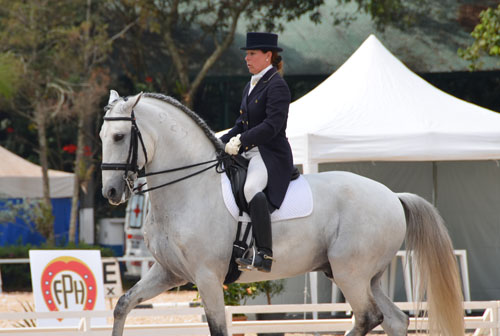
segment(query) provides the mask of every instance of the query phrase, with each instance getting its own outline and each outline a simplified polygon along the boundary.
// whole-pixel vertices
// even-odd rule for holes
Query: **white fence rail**
[[[353,326],[353,318],[319,319],[258,321],[244,321],[236,322],[232,321],[232,314],[272,313],[279,312],[291,313],[347,311],[351,309],[349,304],[339,304],[272,305],[226,306],[226,316],[229,333],[286,332],[344,332],[350,330]],[[16,312],[0,313],[0,319],[14,321],[43,318],[81,318],[78,327],[60,327],[12,328],[0,328],[0,335],[22,335],[53,336],[57,335],[80,336],[109,336],[111,331],[112,325],[96,326],[91,326],[91,317],[112,317],[112,311],[84,311],[82,312],[49,312],[45,313],[27,312]],[[500,328],[499,314],[500,308],[500,301],[484,301],[480,302],[464,302],[464,309],[482,311],[482,316],[465,317],[465,327],[475,336],[485,335],[499,336]],[[209,331],[206,323],[179,323],[169,324],[126,325],[124,335],[128,336],[161,335],[207,335]],[[175,307],[163,308],[143,309],[133,310],[129,316],[189,315],[203,315],[203,309],[199,307]],[[425,318],[411,318],[409,328],[414,331],[417,323],[418,328],[425,328],[427,323]],[[415,309],[414,303],[396,303],[401,309],[409,311]],[[421,309],[426,308],[425,303]],[[378,326],[376,330],[382,330]]]

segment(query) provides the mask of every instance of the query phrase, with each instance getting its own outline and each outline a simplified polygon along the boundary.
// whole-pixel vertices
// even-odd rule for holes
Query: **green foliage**
[[[407,17],[409,14],[406,8],[401,0],[355,0],[358,5],[358,8],[362,10],[371,16],[379,30],[383,30],[386,25],[396,23],[400,21],[408,20]],[[349,2],[352,0],[348,0],[345,2]]]
[[[16,93],[20,83],[22,71],[22,64],[13,54],[9,52],[0,53],[0,96],[8,100],[12,99]]]
[[[31,276],[29,264],[1,264],[0,267],[3,285],[3,290],[7,292],[12,291],[31,291]],[[9,258],[29,258],[29,250],[33,249],[52,250],[77,249],[100,249],[102,257],[109,257],[113,256],[113,250],[106,248],[84,244],[76,244],[72,243],[65,246],[57,246],[46,244],[39,246],[35,246],[28,244],[23,246],[21,245],[13,245],[0,247],[0,259]]]
[[[42,236],[46,238],[50,242],[53,238],[53,224],[55,218],[52,211],[52,206],[44,202],[39,202],[37,206],[33,209],[34,211],[34,218],[35,216],[34,222],[38,231],[40,232]]]
[[[276,295],[281,293],[284,289],[284,287],[285,281],[282,279],[280,280],[264,281],[256,283],[256,289],[259,294],[263,294],[267,297],[266,298],[268,304],[271,304],[271,298]]]
[[[254,298],[263,293],[266,297],[267,303],[271,304],[271,297],[280,293],[284,290],[284,280],[275,280],[273,281],[265,281],[249,283],[232,283],[228,285],[223,285],[224,300],[225,304],[234,306],[242,304],[244,305],[249,298]]]
[[[459,56],[470,62],[469,69],[474,70],[479,69],[482,65],[480,58],[486,55],[493,56],[500,56],[500,5],[496,8],[489,8],[481,12],[479,16],[481,21],[476,26],[470,35],[474,38],[474,42],[467,49],[459,49],[458,52]]]
[[[254,298],[258,295],[257,288],[257,283],[232,283],[227,285],[223,285],[224,301],[225,305],[236,306],[241,304],[245,304],[248,298]]]

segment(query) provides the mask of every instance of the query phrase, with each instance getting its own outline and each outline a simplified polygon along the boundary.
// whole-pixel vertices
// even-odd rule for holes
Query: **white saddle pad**
[[[311,189],[306,179],[301,175],[298,179],[291,181],[280,209],[275,210],[271,215],[271,220],[272,222],[309,216],[312,212],[313,208],[313,201]],[[230,182],[226,174],[224,172],[221,176],[222,191],[225,204],[228,210],[236,220],[244,222],[250,222],[250,216],[245,212],[241,218],[239,216],[239,209],[232,193]]]

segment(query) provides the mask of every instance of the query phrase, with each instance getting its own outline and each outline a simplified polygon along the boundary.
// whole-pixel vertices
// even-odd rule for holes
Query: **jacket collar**
[[[249,95],[245,95],[249,98],[253,96],[267,86],[267,84],[272,77],[277,74],[277,68],[273,66],[272,68],[268,70],[258,82]],[[248,93],[248,90],[245,90],[245,93]],[[248,84],[248,88],[250,87]]]

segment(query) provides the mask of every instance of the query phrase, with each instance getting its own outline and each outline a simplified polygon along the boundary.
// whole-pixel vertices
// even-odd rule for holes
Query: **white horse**
[[[408,317],[391,302],[381,289],[380,278],[406,238],[406,249],[411,250],[418,263],[421,300],[426,290],[430,330],[432,334],[453,336],[464,335],[462,296],[456,261],[448,233],[435,208],[419,196],[411,194],[396,194],[378,182],[348,172],[328,172],[305,176],[313,193],[314,209],[309,217],[273,223],[273,246],[275,262],[270,273],[244,272],[238,282],[250,282],[292,277],[312,271],[322,271],[336,283],[351,306],[355,317],[355,324],[348,336],[365,335],[380,323],[388,335],[407,335]],[[227,271],[237,228],[235,221],[224,204],[219,173],[213,168],[191,177],[150,192],[151,215],[144,228],[145,241],[156,262],[145,276],[118,301],[114,311],[113,336],[122,335],[127,314],[138,304],[174,287],[191,282],[197,286],[203,303],[211,335],[227,335],[222,284]],[[174,99],[158,94],[143,94],[123,99],[112,89],[107,112],[100,133],[103,150],[102,192],[112,205],[126,201],[131,193],[130,185],[136,177],[135,168],[145,168],[146,172],[154,172],[216,159],[216,152],[222,149],[222,144],[199,117]],[[148,187],[159,186],[170,180],[180,179],[200,168],[191,168],[186,172],[173,170],[169,175],[154,175],[147,178]]]

